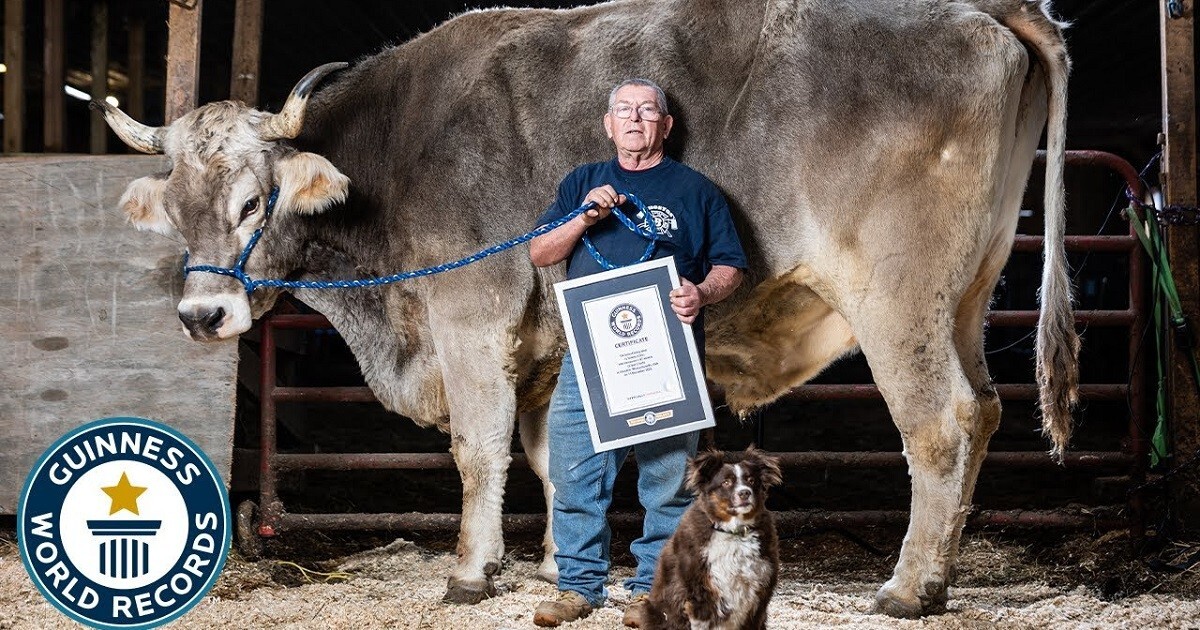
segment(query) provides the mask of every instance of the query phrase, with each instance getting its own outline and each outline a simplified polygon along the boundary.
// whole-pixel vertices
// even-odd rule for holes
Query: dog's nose
[[[746,488],[742,488],[737,491],[737,496],[740,500],[745,501],[749,501],[751,497],[751,490]]]

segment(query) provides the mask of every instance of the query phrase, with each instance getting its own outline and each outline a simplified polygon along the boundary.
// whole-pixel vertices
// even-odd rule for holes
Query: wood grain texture
[[[41,453],[65,432],[85,422],[104,417],[132,415],[154,419],[175,427],[201,446],[229,481],[237,364],[237,342],[201,344],[185,339],[175,309],[181,288],[182,244],[155,234],[135,231],[125,220],[116,203],[129,181],[165,169],[165,159],[154,156],[62,156],[1,159],[0,177],[6,188],[0,199],[0,397],[0,514],[13,514],[22,483]]]
[[[1165,1],[1160,6],[1161,51],[1162,55],[1163,136],[1164,140],[1161,180],[1166,204],[1192,206],[1197,203],[1194,32],[1194,0],[1185,1],[1182,18],[1172,18],[1167,13]],[[1172,343],[1168,352],[1170,367],[1168,382],[1173,465],[1179,465],[1200,451],[1200,400],[1192,374],[1191,360]],[[1200,233],[1196,226],[1177,225],[1167,228],[1167,244],[1170,264],[1184,313],[1194,331],[1200,329],[1200,267],[1197,262],[1200,251]],[[1171,494],[1180,527],[1200,531],[1200,470],[1194,467],[1172,478]]]
[[[233,63],[231,75],[231,100],[239,100],[252,107],[257,107],[260,79],[263,12],[263,0],[236,0],[235,9],[233,47]]]
[[[25,53],[24,49],[25,17],[23,0],[5,0],[4,15],[4,48],[2,61],[7,64],[7,70],[3,77],[4,86],[3,107],[4,118],[3,125],[4,132],[3,149],[4,153],[18,153],[24,150],[24,78],[25,74],[24,59]]]
[[[198,81],[200,50],[202,0],[196,0],[194,6],[187,8],[173,2],[168,7],[168,27],[169,31],[166,68],[166,88],[165,123],[170,123],[195,108],[197,104]]]

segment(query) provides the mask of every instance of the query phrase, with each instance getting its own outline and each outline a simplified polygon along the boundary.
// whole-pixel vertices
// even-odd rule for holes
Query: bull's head
[[[321,155],[298,151],[285,141],[299,135],[311,90],[322,77],[348,64],[334,63],[315,68],[296,85],[279,114],[269,114],[230,100],[207,104],[160,128],[139,123],[117,108],[98,100],[92,105],[101,109],[109,126],[129,146],[144,153],[164,153],[170,160],[170,171],[132,181],[119,202],[124,212],[136,228],[171,235],[177,232],[186,240],[191,264],[231,268],[254,232],[265,224],[267,200],[273,187],[279,190],[274,213],[317,213],[346,198],[349,180]],[[238,279],[210,273],[192,272],[185,279],[183,296],[176,309],[187,333],[193,339],[207,341],[234,337],[250,328],[252,320],[270,308],[278,291],[260,290],[249,296]],[[267,236],[245,263],[245,272],[259,279],[288,271],[273,263]]]

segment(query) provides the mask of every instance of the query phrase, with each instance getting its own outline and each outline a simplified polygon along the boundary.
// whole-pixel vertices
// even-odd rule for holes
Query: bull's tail
[[[1046,76],[1048,92],[1047,142],[1044,199],[1044,252],[1036,349],[1036,372],[1043,431],[1053,442],[1052,455],[1061,461],[1072,431],[1072,409],[1078,401],[1078,357],[1080,342],[1075,330],[1072,303],[1072,290],[1065,257],[1064,239],[1065,227],[1064,164],[1067,81],[1070,65],[1062,32],[1065,25],[1050,17],[1047,0],[1004,1],[1010,10],[994,16],[1012,30],[1019,39],[1032,49]]]

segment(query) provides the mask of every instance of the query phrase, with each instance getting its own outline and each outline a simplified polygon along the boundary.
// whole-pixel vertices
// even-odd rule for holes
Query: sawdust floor
[[[871,614],[874,591],[889,576],[902,531],[857,530],[852,534],[819,531],[784,541],[784,572],[770,609],[771,628],[1125,628],[1200,628],[1200,573],[1195,569],[1174,573],[1152,570],[1146,558],[1131,558],[1125,534],[1059,536],[988,532],[968,534],[964,540],[958,578],[947,613],[908,622]],[[333,536],[296,533],[272,546],[270,558],[250,563],[234,551],[211,595],[172,628],[368,628],[473,630],[478,629],[532,628],[531,611],[538,601],[553,596],[555,588],[533,578],[538,553],[536,540],[511,541],[505,570],[498,582],[502,595],[475,606],[448,605],[440,601],[453,560],[452,542],[440,537],[401,539],[383,535]],[[77,628],[41,597],[23,570],[10,531],[0,531],[0,628]],[[617,553],[610,604],[567,628],[573,630],[620,628],[621,610],[629,595],[618,582],[632,573],[628,553]],[[1167,544],[1155,556],[1170,562],[1196,554],[1196,545]],[[618,534],[613,550],[627,548],[627,538]]]

